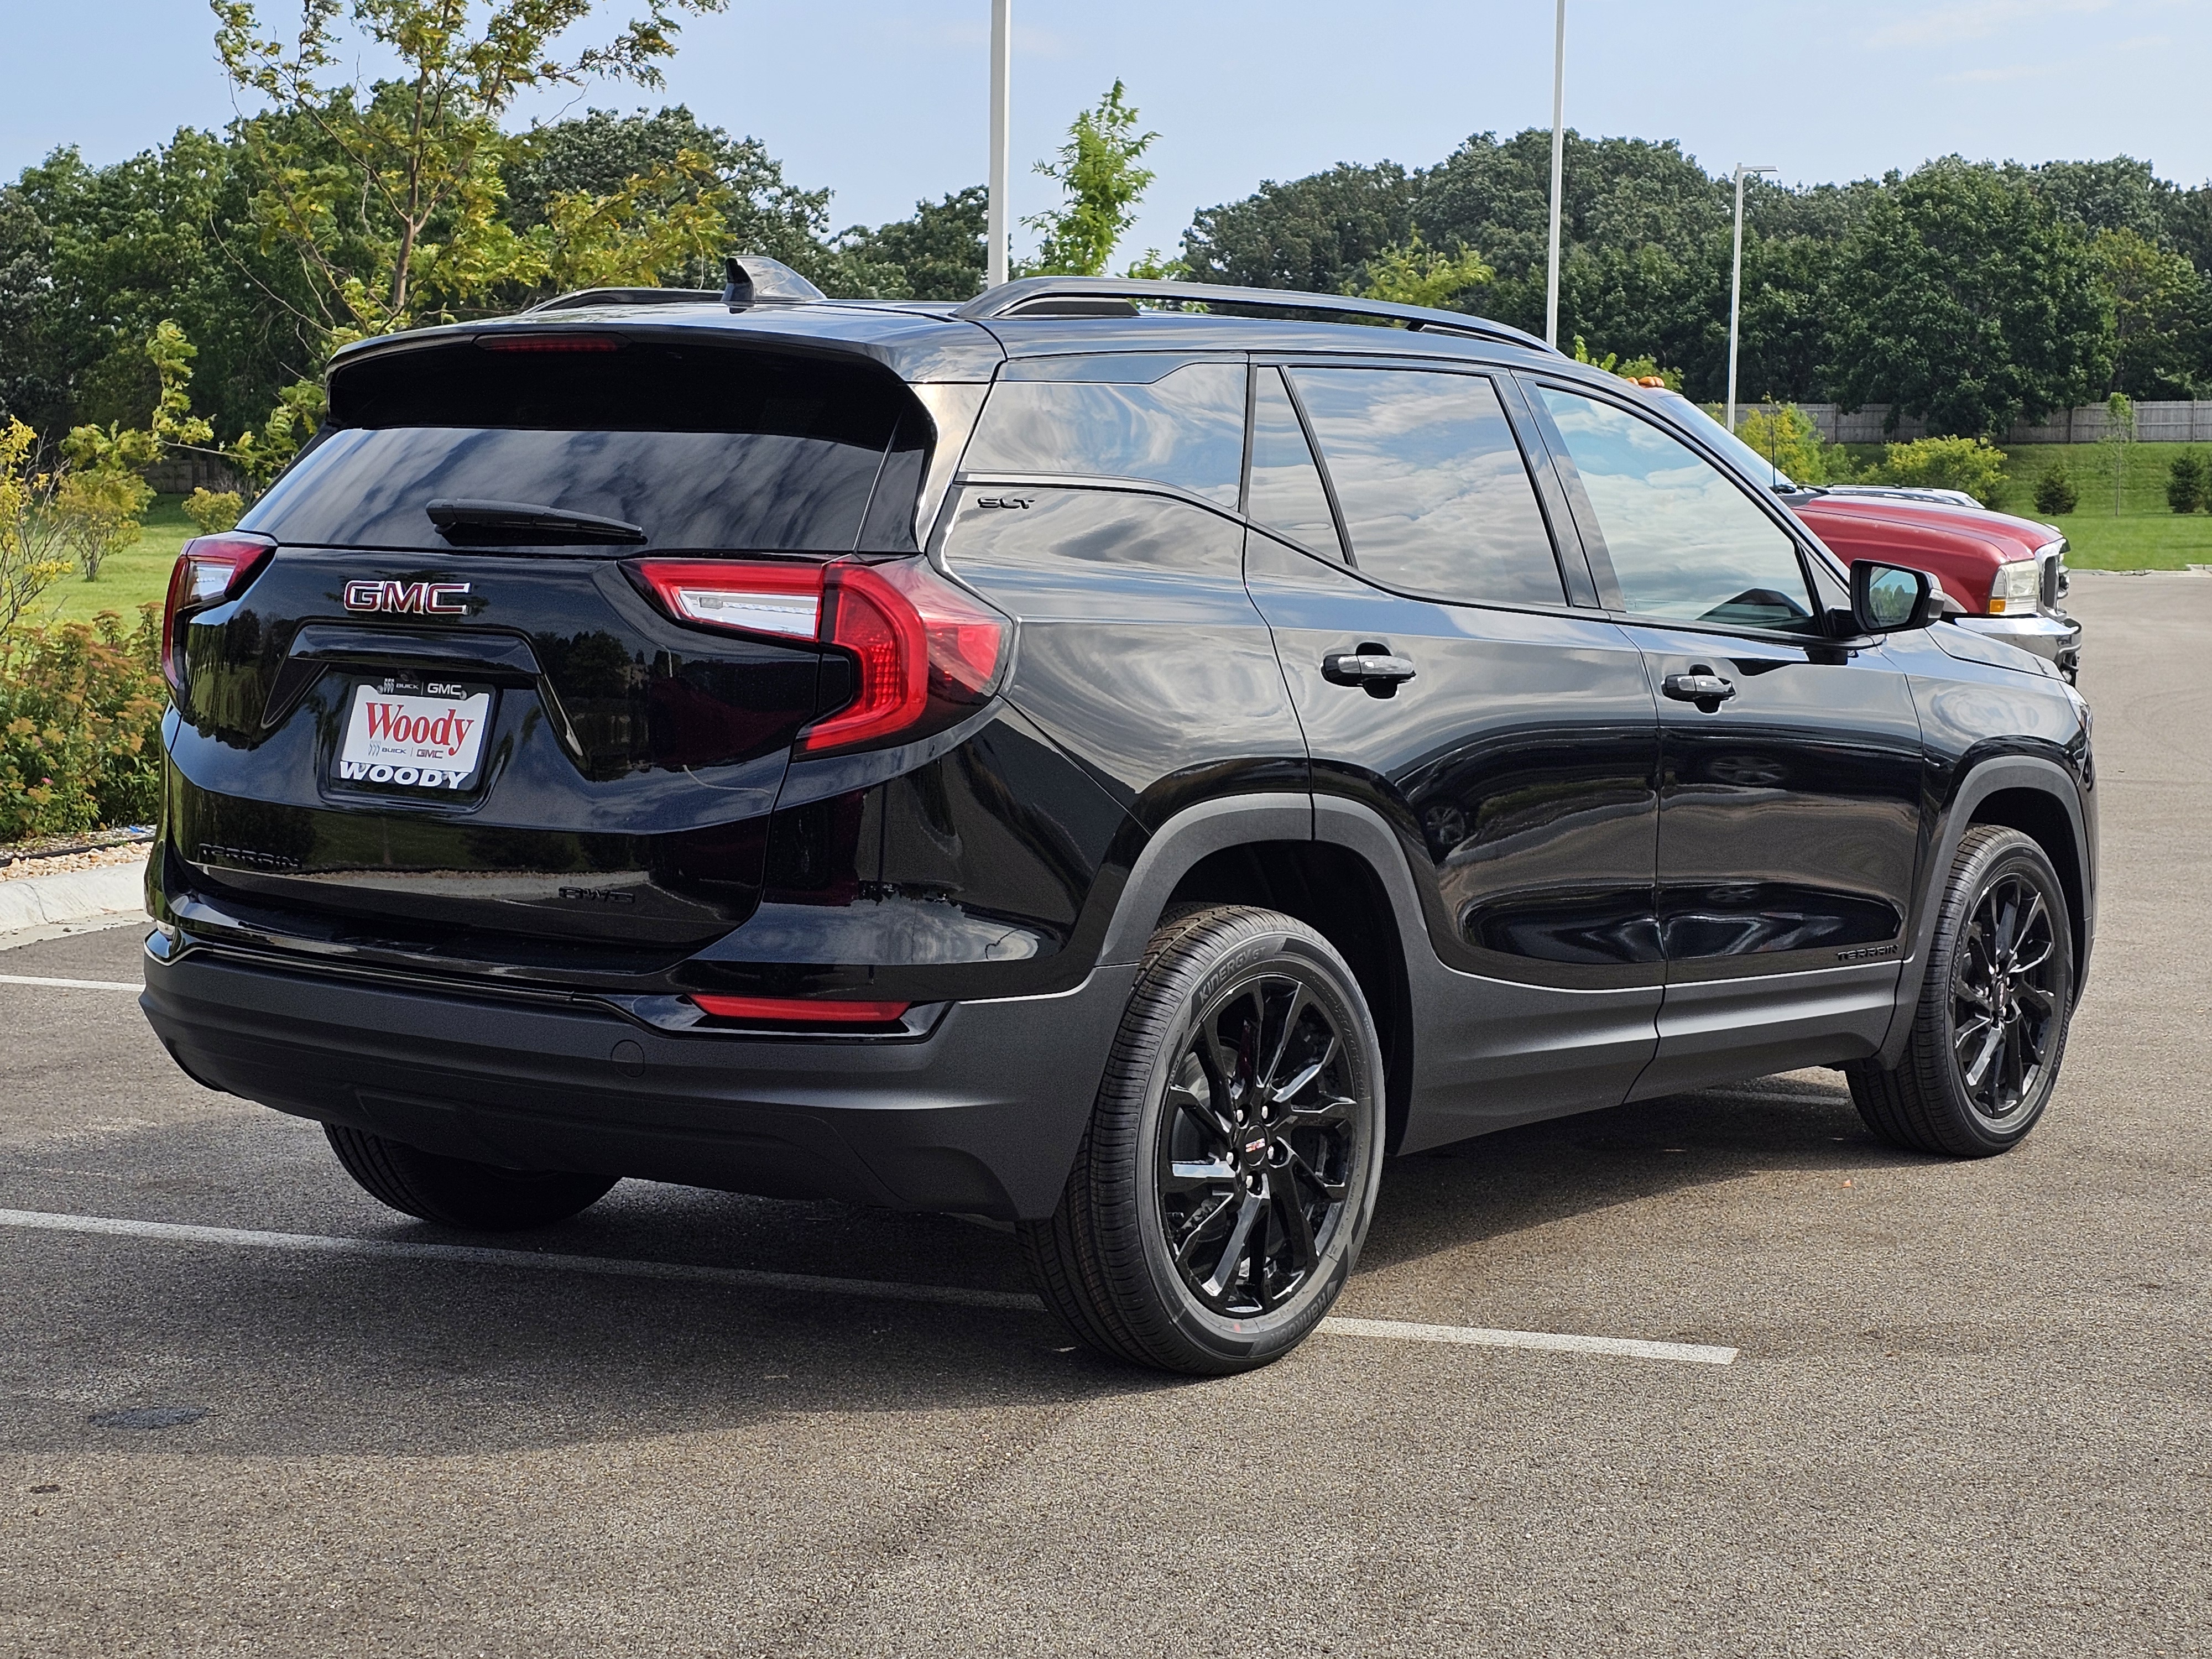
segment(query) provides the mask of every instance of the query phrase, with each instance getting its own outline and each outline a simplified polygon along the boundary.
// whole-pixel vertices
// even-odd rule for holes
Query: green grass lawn
[[[2106,453],[2095,445],[2021,445],[2007,449],[2006,488],[1999,510],[2057,524],[2069,538],[2069,564],[2075,568],[2112,569],[2179,569],[2194,563],[2212,563],[2212,514],[2173,514],[2166,504],[2165,494],[2172,459],[2191,445],[2140,442],[2130,447],[2115,514],[2115,494]],[[2065,461],[2080,495],[2079,508],[2069,515],[2045,515],[2034,507],[2034,486],[2054,459]],[[1862,468],[1882,459],[1882,447],[1855,445],[1845,447]],[[2194,447],[2212,456],[2212,447]]]
[[[138,605],[162,602],[172,568],[183,544],[198,532],[182,511],[180,495],[161,495],[147,516],[139,542],[104,561],[98,581],[87,582],[76,573],[63,578],[42,595],[36,610],[44,618],[64,621],[88,621],[102,611],[113,610],[131,623]]]

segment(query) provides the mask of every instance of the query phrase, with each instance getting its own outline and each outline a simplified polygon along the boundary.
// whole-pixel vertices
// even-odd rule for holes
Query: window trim
[[[1574,514],[1606,615],[1639,625],[1796,643],[1834,641],[1832,620],[1809,567],[1813,556],[1803,529],[1770,494],[1749,488],[1735,470],[1692,435],[1612,390],[1566,378],[1522,370],[1515,376],[1537,388],[1547,386],[1606,404],[1653,426],[1704,460],[1738,489],[1778,529],[1795,556],[1814,629],[1804,632],[1652,615],[1628,609],[1603,533],[1572,455],[1540,395],[1528,395],[1527,402],[1545,437]]]

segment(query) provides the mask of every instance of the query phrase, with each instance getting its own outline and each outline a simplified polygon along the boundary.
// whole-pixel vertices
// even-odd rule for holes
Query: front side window
[[[1180,488],[1232,511],[1237,507],[1243,459],[1246,370],[1242,363],[1202,362],[1176,366],[1148,384],[1127,379],[1002,379],[993,389],[962,465],[966,471],[1079,476],[1148,481]],[[1047,367],[1136,374],[1158,367],[1139,358]],[[1040,372],[1030,365],[1015,365],[1012,372]]]
[[[1301,368],[1291,371],[1335,490],[1354,561],[1362,571],[1395,586],[1450,600],[1559,605],[1565,599],[1561,576],[1534,488],[1493,383],[1483,376],[1426,370]]]
[[[1816,631],[1818,623],[1793,541],[1736,483],[1660,427],[1596,398],[1543,385],[1539,392],[1577,471],[1628,612],[1653,617],[1801,632]]]

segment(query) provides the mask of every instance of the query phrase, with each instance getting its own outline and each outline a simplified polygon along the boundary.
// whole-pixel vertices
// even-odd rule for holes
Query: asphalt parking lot
[[[1449,1654],[2177,1655],[2212,1650],[2212,1158],[2204,1132],[2212,978],[2212,579],[2081,577],[2072,603],[2087,623],[2102,792],[2105,888],[2094,967],[2051,1115],[2017,1153],[1972,1164],[1895,1154],[1867,1136],[1834,1073],[1808,1072],[1518,1131],[1392,1165],[1364,1260],[1339,1310],[1356,1318],[1733,1347],[1734,1363],[1478,1346],[1334,1330],[1255,1376],[1188,1382],[1113,1368],[1007,1295],[935,1304],[809,1292],[760,1276],[799,1274],[1022,1292],[1011,1240],[965,1223],[625,1183],[577,1221],[503,1244],[607,1260],[605,1273],[427,1252],[343,1253],[305,1240],[470,1243],[380,1210],[338,1170],[315,1127],[196,1088],[169,1066],[125,992],[20,981],[136,981],[138,933],[115,927],[1,952],[0,1211],[301,1236],[301,1243],[0,1222],[0,1653],[31,1655]],[[666,1278],[636,1262],[751,1271]]]

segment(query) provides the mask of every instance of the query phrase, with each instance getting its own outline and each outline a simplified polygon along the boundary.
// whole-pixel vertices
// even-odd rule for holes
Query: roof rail
[[[975,322],[1023,317],[1066,317],[1135,314],[1139,301],[1279,313],[1328,313],[1327,320],[1370,319],[1403,324],[1407,329],[1480,338],[1557,355],[1556,349],[1534,336],[1510,326],[1459,313],[1336,295],[1134,278],[1069,276],[1034,276],[1013,280],[992,289],[958,308],[953,315]]]

